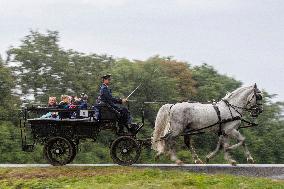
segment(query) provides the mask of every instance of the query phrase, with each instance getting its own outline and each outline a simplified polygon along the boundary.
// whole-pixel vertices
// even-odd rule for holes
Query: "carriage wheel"
[[[61,137],[55,137],[48,140],[44,147],[44,155],[48,162],[53,165],[56,166],[61,166],[71,162],[75,157],[76,153],[76,148],[74,144],[72,142],[65,138]]]
[[[111,157],[115,163],[126,166],[129,165],[136,163],[140,156],[141,151],[141,147],[139,143],[135,138],[128,136],[122,136],[113,141],[112,145],[111,143],[110,153]]]

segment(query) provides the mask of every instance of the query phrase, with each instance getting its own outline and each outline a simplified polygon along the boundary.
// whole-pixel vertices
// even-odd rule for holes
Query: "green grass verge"
[[[156,169],[140,169],[128,167],[88,167],[52,167],[48,168],[0,168],[0,188],[3,189],[9,188],[22,189],[30,188],[37,189],[41,189],[66,188],[75,189],[79,188],[102,189],[108,188],[135,189],[141,188],[145,189],[150,188],[161,188],[165,189],[182,188],[214,188],[218,189],[227,188],[231,189],[246,188],[250,189],[255,188],[263,189],[264,188],[273,188],[284,189],[284,181],[260,178],[243,177],[228,175],[217,175],[199,174],[182,171],[168,171]]]

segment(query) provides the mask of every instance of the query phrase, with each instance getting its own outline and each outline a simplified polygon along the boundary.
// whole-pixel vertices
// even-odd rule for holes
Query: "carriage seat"
[[[94,117],[98,120],[118,120],[120,116],[120,113],[112,107],[106,104],[96,104],[94,107]]]

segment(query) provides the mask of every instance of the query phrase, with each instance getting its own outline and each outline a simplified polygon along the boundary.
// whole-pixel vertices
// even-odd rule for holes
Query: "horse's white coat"
[[[158,156],[164,153],[168,154],[173,161],[181,161],[176,158],[174,143],[176,137],[183,133],[183,132],[186,127],[192,129],[198,129],[203,128],[218,122],[218,116],[212,104],[191,103],[187,102],[181,102],[183,103],[171,104],[166,104],[161,107],[157,115],[152,140],[152,148],[157,151]],[[208,159],[212,158],[217,152],[221,144],[225,149],[225,159],[234,164],[236,162],[230,156],[228,150],[234,149],[242,144],[246,150],[247,159],[253,161],[251,156],[244,143],[245,139],[237,130],[241,122],[240,120],[234,121],[222,124],[222,132],[225,134],[220,136],[218,145],[215,151],[207,156]],[[249,108],[257,102],[253,94],[255,86],[250,86],[248,87],[242,87],[237,89],[231,93],[227,94],[223,99],[226,100],[233,105],[244,108]],[[231,113],[229,108],[223,100],[216,103],[220,111],[222,120],[238,116],[243,113],[243,109],[237,109],[238,112],[231,107]],[[240,143],[230,146],[229,146],[229,137],[237,139]],[[219,130],[219,126],[217,125],[207,130],[215,133]]]

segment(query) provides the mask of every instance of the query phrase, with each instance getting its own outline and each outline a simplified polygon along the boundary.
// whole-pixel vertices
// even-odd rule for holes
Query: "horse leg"
[[[234,166],[236,166],[237,162],[231,157],[229,150],[227,150],[230,145],[229,143],[229,139],[228,135],[225,135],[223,138],[223,142],[224,156],[225,160],[226,160],[231,164]]]
[[[157,150],[155,157],[154,156],[155,161],[158,161],[159,160],[161,155],[165,153],[166,143],[165,144],[166,140],[164,139],[159,139],[159,142],[158,140],[153,142],[157,142],[159,144],[156,144],[156,152]]]
[[[220,149],[221,145],[222,147],[223,141],[223,135],[220,135],[219,138],[217,145],[214,151],[213,151],[206,156],[206,162],[207,164],[210,160],[211,159],[215,156]]]
[[[238,148],[238,147],[243,145],[245,140],[245,137],[240,134],[240,132],[235,129],[232,129],[234,130],[230,130],[232,131],[227,134],[229,135],[233,138],[237,139],[239,141],[238,143],[227,147],[226,150],[232,150]]]
[[[190,151],[194,162],[196,164],[203,164],[202,160],[199,158],[192,143],[193,143],[192,139],[189,135],[185,135],[184,138],[184,142],[187,147]]]
[[[160,152],[159,152],[155,155],[155,159],[154,157],[155,161],[156,161],[160,160],[160,156],[163,154]]]
[[[176,138],[174,137],[169,137],[171,138],[166,141],[167,147],[167,153],[172,161],[173,161],[177,164],[180,165],[184,164],[182,163],[184,162],[179,159],[178,158],[176,154],[175,145],[176,147]]]
[[[165,141],[165,151],[168,156],[169,154],[169,156],[171,160],[176,162],[176,164],[181,165],[184,163],[179,159],[178,158],[176,154],[175,145],[176,147],[176,140],[177,136],[174,136],[172,132],[168,132],[165,136],[167,137],[160,138]]]
[[[249,151],[247,146],[245,142],[244,141],[243,145],[245,153],[247,160],[248,163],[255,163],[254,160],[251,155],[250,151]]]

